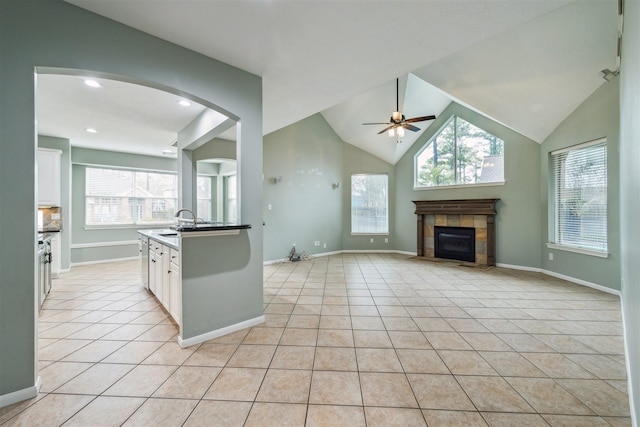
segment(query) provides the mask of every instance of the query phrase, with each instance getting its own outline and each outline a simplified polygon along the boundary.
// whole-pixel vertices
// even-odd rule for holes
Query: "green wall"
[[[365,251],[377,251],[394,250],[395,202],[395,181],[394,166],[354,146],[343,143],[343,178],[340,186],[343,195],[342,224],[342,242],[344,250]],[[351,235],[351,175],[360,173],[388,174],[389,235]],[[389,141],[394,144],[394,141]]]
[[[60,257],[62,271],[70,269],[71,220],[71,147],[69,139],[38,135],[38,147],[62,150],[60,169],[60,175],[62,223],[62,230],[60,234],[61,252]]]
[[[604,84],[586,100],[547,137],[541,146],[540,153],[540,168],[541,179],[540,183],[542,221],[541,234],[542,243],[541,266],[546,271],[579,279],[616,290],[620,290],[620,252],[619,205],[620,200],[619,161],[618,149],[619,145],[619,80],[615,79],[608,84]],[[609,258],[603,258],[555,249],[546,248],[545,243],[551,241],[551,236],[548,199],[553,196],[550,190],[551,176],[549,161],[550,152],[563,148],[604,137],[607,139],[607,164],[608,172],[607,195],[608,225],[607,229]],[[549,252],[553,253],[553,261],[549,260]]]
[[[541,218],[539,187],[540,176],[539,161],[539,144],[491,120],[456,103],[451,103],[407,152],[395,166],[395,189],[396,193],[395,214],[395,249],[415,253],[417,249],[417,232],[414,200],[436,200],[478,198],[496,198],[501,200],[496,204],[496,263],[521,267],[540,268],[540,241],[539,230]],[[414,156],[447,121],[452,115],[456,115],[502,139],[505,144],[505,185],[419,190],[414,190]]]
[[[640,420],[640,247],[640,223],[637,216],[640,211],[640,149],[640,51],[640,2],[636,0],[625,0],[624,5],[624,28],[622,48],[622,61],[620,73],[620,195],[621,259],[621,280],[624,328],[626,341],[628,375],[633,425],[637,427]]]
[[[319,113],[306,119],[265,136],[264,141],[264,179],[263,183],[264,197],[263,215],[265,223],[264,230],[264,258],[268,261],[286,258],[294,242],[298,252],[305,252],[309,254],[342,250],[342,195],[348,186],[343,176],[343,143]],[[338,189],[331,188],[333,182],[341,182]],[[275,183],[274,178],[278,176],[282,178],[281,183]],[[316,240],[321,242],[319,247],[313,245]]]
[[[35,290],[36,274],[36,148],[34,72],[70,72],[74,70],[91,70],[97,77],[116,78],[132,83],[142,84],[187,96],[191,94],[202,102],[223,112],[229,112],[242,122],[238,158],[243,159],[240,170],[242,221],[253,225],[242,242],[251,255],[246,263],[228,276],[242,285],[238,288],[245,292],[261,292],[262,286],[262,214],[262,87],[261,78],[74,6],[61,0],[0,1],[0,62],[3,68],[0,83],[0,215],[0,240],[12,243],[0,247],[0,398],[0,406],[34,396],[37,377],[37,315]]]

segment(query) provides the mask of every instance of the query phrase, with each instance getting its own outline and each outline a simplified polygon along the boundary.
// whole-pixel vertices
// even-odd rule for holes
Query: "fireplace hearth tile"
[[[475,215],[474,218],[474,227],[477,228],[486,228],[487,226],[487,220],[486,215]]]
[[[472,215],[460,215],[460,226],[463,227],[474,227],[475,225],[474,220],[474,216]]]

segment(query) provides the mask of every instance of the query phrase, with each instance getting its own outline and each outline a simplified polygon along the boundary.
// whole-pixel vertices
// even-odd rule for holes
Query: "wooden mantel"
[[[462,200],[436,200],[412,201],[416,206],[416,215],[435,214],[471,215],[496,215],[495,204],[500,199],[464,199]]]
[[[495,264],[495,217],[496,213],[495,204],[500,199],[465,199],[461,200],[434,200],[412,201],[416,206],[415,214],[417,215],[417,255],[421,257],[433,258],[432,249],[424,247],[433,244],[433,225],[451,225],[451,223],[464,226],[463,222],[470,222],[469,226],[473,227],[474,218],[480,216],[486,231],[486,248],[483,255],[476,255],[484,260],[480,264],[491,266]],[[433,222],[426,224],[425,217]]]

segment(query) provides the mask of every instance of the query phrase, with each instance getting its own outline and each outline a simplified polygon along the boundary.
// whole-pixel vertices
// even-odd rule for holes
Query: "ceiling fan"
[[[396,82],[396,111],[393,112],[389,122],[363,123],[363,125],[389,125],[384,129],[377,133],[380,134],[387,132],[390,137],[398,136],[399,137],[404,137],[404,130],[406,129],[415,132],[421,129],[411,124],[414,123],[424,121],[433,120],[437,117],[433,115],[416,117],[407,119],[405,117],[399,110],[399,80],[397,77]]]

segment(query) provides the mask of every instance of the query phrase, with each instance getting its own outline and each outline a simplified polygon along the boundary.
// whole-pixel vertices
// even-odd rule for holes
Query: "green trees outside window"
[[[504,181],[504,142],[474,125],[456,116],[452,116],[449,120],[427,143],[415,157],[415,187],[428,187],[473,184],[500,182]]]

